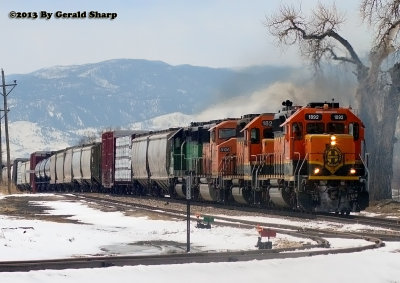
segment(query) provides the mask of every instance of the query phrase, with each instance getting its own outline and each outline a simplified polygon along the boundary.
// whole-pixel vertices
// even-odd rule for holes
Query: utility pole
[[[2,153],[2,149],[1,136],[2,138],[1,131],[1,121],[4,117],[5,116],[1,114],[2,111],[5,111],[2,109],[0,109],[0,168],[3,168],[3,164],[2,157],[3,157]],[[3,177],[1,173],[0,175],[0,184],[4,183],[3,182]]]
[[[10,92],[14,89],[17,84],[16,85],[16,80],[11,84],[5,84],[5,80],[4,71],[5,70],[1,69],[2,77],[2,83],[3,93],[2,93],[4,100],[4,108],[5,128],[6,147],[7,153],[7,181],[8,193],[11,194],[11,179],[10,152],[9,137],[8,126],[8,114],[9,110],[7,104],[7,97]],[[7,92],[6,88],[7,86],[11,86],[12,88]]]
[[[1,136],[2,138],[1,131],[1,121],[3,117],[2,117],[0,113],[0,169],[4,168],[3,167],[2,154],[2,147]],[[0,174],[0,181],[1,185],[3,183],[2,174]],[[1,114],[1,109],[0,112]]]

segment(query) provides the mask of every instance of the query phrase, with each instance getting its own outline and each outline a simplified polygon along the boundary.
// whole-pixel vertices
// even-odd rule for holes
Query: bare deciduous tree
[[[267,19],[266,25],[270,32],[278,41],[281,46],[290,45],[298,45],[302,54],[318,69],[324,60],[332,60],[349,64],[354,67],[358,83],[356,98],[361,117],[366,125],[366,137],[368,144],[368,150],[371,154],[370,165],[371,176],[370,199],[378,199],[391,198],[391,188],[393,153],[395,138],[396,121],[399,115],[400,97],[400,64],[395,56],[399,52],[400,43],[399,39],[400,17],[400,0],[362,0],[360,4],[360,15],[364,22],[374,30],[375,39],[370,51],[368,63],[362,61],[349,41],[340,34],[340,28],[345,18],[339,14],[334,4],[330,7],[319,4],[308,18],[303,15],[301,9],[297,9],[292,6],[282,6],[279,12]],[[383,62],[388,67],[383,69]]]
[[[89,144],[96,142],[98,140],[99,134],[94,133],[89,131],[86,131],[83,135],[78,141],[78,145],[82,145]]]

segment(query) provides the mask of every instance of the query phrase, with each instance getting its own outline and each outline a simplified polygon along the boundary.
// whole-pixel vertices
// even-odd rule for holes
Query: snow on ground
[[[71,202],[59,197],[58,201],[41,201],[39,195],[29,195],[33,198],[31,204],[52,208],[46,212],[55,215],[66,215],[67,219],[78,221],[79,224],[32,220],[0,215],[0,260],[39,259],[111,254],[142,254],[184,252],[186,245],[186,221],[180,221],[153,219],[142,216],[127,216],[120,212],[105,212],[91,208],[85,202]],[[93,282],[100,283],[118,280],[119,283],[128,282],[197,282],[224,282],[237,283],[260,281],[271,282],[379,282],[400,282],[400,242],[388,243],[383,248],[350,254],[318,256],[294,259],[282,259],[229,263],[191,264],[152,266],[114,267],[99,269],[61,270],[49,270],[26,272],[0,273],[0,282]],[[242,250],[255,249],[257,234],[255,229],[245,229],[221,227],[214,227],[210,230],[196,229],[193,221],[191,227],[191,243],[192,251],[203,251]],[[333,247],[364,246],[363,240],[328,239]],[[279,239],[273,239],[274,243],[280,240],[299,241],[305,240],[278,234]],[[270,218],[259,221],[270,222]]]

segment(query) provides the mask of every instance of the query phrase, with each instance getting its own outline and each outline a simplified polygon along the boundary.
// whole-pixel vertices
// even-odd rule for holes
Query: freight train
[[[306,107],[294,106],[288,99],[278,113],[249,114],[238,118],[230,118],[205,122],[193,122],[187,127],[171,128],[160,131],[109,131],[102,134],[101,142],[71,147],[54,152],[36,152],[31,154],[30,159],[15,159],[12,168],[12,180],[19,189],[36,192],[49,191],[88,191],[160,196],[212,202],[229,203],[301,210],[343,213],[364,210],[369,204],[367,158],[363,123],[353,112],[351,108],[339,107],[339,103],[309,103]],[[3,181],[7,173],[7,168],[3,168]]]

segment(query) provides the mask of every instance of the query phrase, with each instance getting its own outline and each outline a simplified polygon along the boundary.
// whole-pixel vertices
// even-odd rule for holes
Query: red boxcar
[[[102,166],[101,164],[102,172],[102,184],[104,188],[109,189],[114,188],[115,190],[116,185],[120,185],[126,187],[132,186],[131,177],[129,175],[129,180],[125,178],[123,181],[116,179],[116,164],[122,160],[116,160],[117,150],[117,138],[130,137],[130,141],[138,133],[144,132],[143,131],[121,130],[116,131],[110,131],[102,133]],[[131,157],[129,153],[128,156],[124,156],[125,159],[124,162],[130,162]],[[131,145],[128,146],[131,148]]]
[[[39,152],[35,152],[30,155],[30,185],[32,189],[32,192],[36,193],[37,189],[35,174],[35,168],[38,163],[42,160],[48,158],[53,153],[49,151],[37,151]]]

